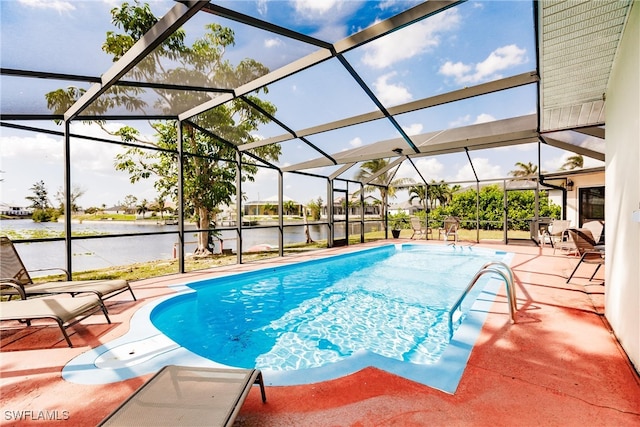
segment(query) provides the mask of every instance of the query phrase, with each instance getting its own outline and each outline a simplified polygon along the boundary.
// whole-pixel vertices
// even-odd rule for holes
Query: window
[[[596,220],[604,221],[605,217],[604,218],[605,186],[600,187],[582,188],[579,189],[579,214],[580,226],[586,222]]]

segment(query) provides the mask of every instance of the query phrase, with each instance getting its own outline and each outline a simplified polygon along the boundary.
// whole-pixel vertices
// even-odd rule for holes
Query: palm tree
[[[289,200],[284,202],[283,203],[283,208],[285,212],[287,215],[291,215],[297,208],[297,204],[293,201]]]
[[[423,209],[426,213],[427,209],[427,186],[419,185],[410,188],[409,191],[410,199],[409,197],[409,202],[412,203],[414,199],[418,199],[419,203],[423,206]]]
[[[525,177],[538,174],[538,166],[531,163],[533,162],[528,162],[527,164],[520,162],[516,162],[515,165],[518,169],[513,170],[509,172],[509,175],[516,177]]]
[[[269,215],[274,213],[277,212],[277,208],[274,204],[268,203],[266,203],[263,207],[263,211],[265,215]]]
[[[155,205],[157,209],[158,212],[159,210],[162,219],[164,219],[164,217],[165,207],[166,207],[164,198],[160,196],[159,195],[155,201]]]
[[[387,187],[382,187],[374,185],[366,185],[363,189],[365,193],[370,193],[378,190],[380,193],[381,200],[384,201],[389,197],[395,197],[396,187],[403,184],[407,184],[413,182],[410,178],[400,178],[389,182],[392,176],[389,170],[388,170],[375,177],[369,184],[378,184]],[[374,159],[364,162],[360,167],[360,169],[355,176],[355,179],[359,181],[370,181],[368,180],[389,165],[389,159]],[[359,193],[359,190],[353,194],[355,195]]]
[[[573,154],[575,155],[568,157],[564,164],[561,166],[560,170],[572,170],[578,168],[583,168],[584,163],[584,159],[582,155],[577,154]]]
[[[143,199],[139,205],[137,207],[136,213],[141,214],[142,214],[142,218],[144,219],[145,215],[148,210],[148,206],[147,205],[148,203],[146,199]]]

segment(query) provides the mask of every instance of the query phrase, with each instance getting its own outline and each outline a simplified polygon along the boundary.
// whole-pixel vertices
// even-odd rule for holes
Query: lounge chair
[[[444,242],[449,240],[449,236],[453,236],[454,242],[458,242],[458,230],[460,221],[459,218],[453,216],[445,218],[443,227],[439,229],[439,234],[438,239],[443,238]]]
[[[171,365],[163,368],[157,373],[98,425],[101,426],[127,426],[131,425],[170,426],[186,425],[191,426],[231,426],[248,394],[254,384],[260,386],[262,401],[267,402],[261,371],[254,369],[225,369],[177,366]]]
[[[602,234],[604,230],[604,222],[599,220],[586,221],[588,222],[583,223],[582,228],[590,230],[593,236],[593,240],[598,244],[602,241]]]
[[[57,282],[34,283],[15,248],[12,241],[6,237],[2,236],[0,254],[0,293],[9,296],[19,295],[16,286],[6,286],[10,284],[17,285],[27,297],[31,296],[67,293],[73,296],[80,294],[89,293],[95,294],[102,302],[107,299],[126,291],[130,292],[134,300],[137,300],[127,280],[109,280],[61,281]],[[32,270],[33,271],[41,271],[56,270],[64,272],[69,280],[70,276],[66,270],[59,268]]]
[[[17,286],[16,290],[22,298],[21,300],[5,301],[0,302],[0,321],[17,321],[22,322],[27,326],[31,326],[31,321],[41,319],[52,319],[57,323],[69,347],[73,347],[70,339],[66,331],[67,328],[76,324],[101,309],[108,323],[111,323],[104,305],[98,296],[94,295],[86,295],[73,298],[58,295],[49,297],[26,299],[26,295],[22,293],[21,288]]]
[[[593,278],[605,261],[604,247],[596,247],[596,243],[590,230],[582,228],[583,229],[568,229],[568,233],[576,248],[580,256],[580,260],[565,283],[569,283],[578,268],[582,263],[591,264],[596,264],[597,266],[589,280],[593,280]]]
[[[420,218],[416,217],[411,217],[411,226],[413,230],[413,233],[410,239],[416,238],[423,236],[427,239],[429,234],[432,234],[432,230],[424,224]]]

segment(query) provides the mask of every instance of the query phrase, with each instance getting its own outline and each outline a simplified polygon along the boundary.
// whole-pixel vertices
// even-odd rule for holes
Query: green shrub
[[[32,220],[35,222],[55,222],[59,219],[60,214],[59,210],[54,208],[48,208],[44,209],[35,209],[32,215]]]

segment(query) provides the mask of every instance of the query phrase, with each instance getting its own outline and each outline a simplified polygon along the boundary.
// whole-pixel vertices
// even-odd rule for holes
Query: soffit
[[[632,0],[610,1],[568,1],[564,2],[545,0],[539,3],[539,57],[539,66],[541,78],[541,113],[540,128],[541,132],[605,124],[606,91],[612,65]]]

